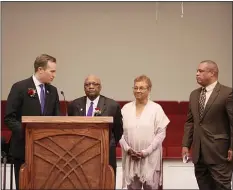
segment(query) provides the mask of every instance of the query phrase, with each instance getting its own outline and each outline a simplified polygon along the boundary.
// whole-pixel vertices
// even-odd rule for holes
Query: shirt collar
[[[206,85],[206,90],[207,92],[213,90],[215,87],[218,81],[215,81],[215,82],[207,86]]]
[[[97,106],[100,96],[98,96],[95,100],[91,101],[87,96],[87,105],[88,105],[92,104],[90,103],[93,102],[95,107]]]
[[[40,82],[35,76],[35,75],[32,76],[33,80],[33,81],[36,87],[40,85],[40,84],[44,84]]]

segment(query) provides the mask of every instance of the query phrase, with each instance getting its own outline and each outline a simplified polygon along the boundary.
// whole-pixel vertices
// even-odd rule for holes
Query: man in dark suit
[[[60,115],[59,97],[56,88],[50,84],[53,80],[55,76],[56,72],[56,59],[50,55],[42,54],[35,59],[34,65],[35,73],[32,77],[18,82],[13,85],[8,96],[5,115],[4,120],[5,123],[12,132],[11,142],[10,149],[11,154],[14,159],[15,178],[16,182],[16,188],[19,189],[19,171],[21,166],[24,162],[25,158],[25,131],[22,125],[21,120],[21,116],[55,116]]]
[[[68,115],[71,116],[94,116],[94,111],[96,107],[100,109],[101,111],[101,116],[112,116],[114,121],[113,122],[112,129],[110,132],[110,149],[109,162],[112,167],[114,171],[116,177],[116,146],[119,141],[120,140],[123,133],[123,129],[122,118],[121,110],[119,104],[115,101],[104,96],[100,95],[101,88],[101,82],[99,78],[95,76],[91,75],[85,79],[84,84],[84,89],[86,96],[84,96],[74,100],[69,104],[68,109]]]
[[[200,190],[230,190],[231,186],[232,166],[233,131],[232,111],[233,105],[232,92],[232,88],[223,85],[218,82],[218,67],[216,63],[210,60],[205,60],[200,63],[197,72],[196,77],[197,81],[202,87],[191,92],[189,103],[189,108],[186,122],[184,128],[184,133],[182,145],[182,156],[191,156],[189,151],[192,144],[192,158],[195,169],[195,174],[197,181]]]

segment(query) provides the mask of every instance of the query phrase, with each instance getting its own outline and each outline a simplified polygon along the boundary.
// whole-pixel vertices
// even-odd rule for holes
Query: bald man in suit
[[[197,182],[200,190],[231,190],[232,164],[233,131],[232,116],[232,109],[233,105],[232,92],[232,88],[223,85],[218,82],[218,67],[216,63],[210,60],[205,60],[199,64],[196,75],[197,83],[201,85],[201,87],[193,91],[190,96],[188,113],[186,122],[184,126],[184,133],[182,145],[182,156],[191,156],[189,151],[192,144],[192,158],[194,165]]]
[[[101,81],[97,76],[93,75],[90,75],[85,79],[84,84],[84,89],[86,96],[81,97],[74,100],[69,104],[68,109],[68,115],[71,116],[95,116],[94,113],[95,108],[99,108],[101,111],[101,116],[112,116],[113,118],[113,124],[111,125],[111,129],[109,134],[110,138],[109,161],[109,163],[112,167],[114,171],[116,178],[116,147],[123,133],[123,125],[122,118],[121,109],[118,103],[115,101],[102,95],[100,95],[100,92],[102,88]],[[93,106],[92,110],[89,108]]]

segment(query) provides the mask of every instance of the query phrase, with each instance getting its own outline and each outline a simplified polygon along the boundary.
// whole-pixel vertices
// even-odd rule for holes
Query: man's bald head
[[[102,89],[101,85],[101,81],[100,78],[94,75],[88,75],[84,82],[84,90],[86,94],[86,95],[89,99],[93,101],[95,99],[100,95],[101,87]]]
[[[101,85],[101,81],[100,78],[95,75],[90,74],[90,75],[87,76],[84,82],[85,83],[88,81],[95,81]]]

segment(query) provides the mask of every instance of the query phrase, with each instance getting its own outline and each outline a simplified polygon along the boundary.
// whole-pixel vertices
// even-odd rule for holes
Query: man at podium
[[[7,100],[6,111],[4,121],[7,126],[12,132],[11,142],[10,147],[10,152],[14,160],[15,179],[16,183],[16,189],[19,189],[19,173],[21,165],[24,163],[25,157],[25,131],[21,124],[21,120],[22,116],[55,116],[60,115],[59,97],[57,92],[57,88],[50,84],[55,77],[56,69],[56,58],[46,54],[42,54],[35,59],[34,66],[35,72],[33,76],[24,80],[15,83],[12,87],[8,96]]]
[[[111,99],[104,96],[100,95],[101,88],[102,88],[100,79],[94,75],[90,75],[85,79],[84,84],[84,89],[86,96],[81,97],[74,100],[69,104],[68,109],[68,115],[71,116],[112,116],[113,118],[113,122],[112,129],[109,135],[110,135],[110,148],[109,163],[112,167],[114,171],[116,178],[116,146],[121,138],[121,137],[123,133],[122,116],[121,111],[119,104],[115,101]]]

